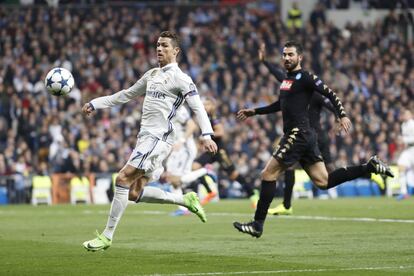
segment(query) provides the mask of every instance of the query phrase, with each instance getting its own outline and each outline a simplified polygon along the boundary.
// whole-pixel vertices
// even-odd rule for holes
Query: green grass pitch
[[[205,224],[201,223],[196,216],[174,217],[168,215],[176,206],[151,204],[129,205],[118,228],[112,247],[103,252],[86,252],[81,246],[83,241],[93,238],[95,229],[102,231],[106,222],[109,206],[64,205],[58,206],[0,206],[0,275],[231,275],[414,275],[414,200],[397,201],[389,198],[356,198],[331,200],[294,200],[294,215],[290,217],[268,217],[263,235],[259,240],[238,232],[231,226],[234,220],[249,221],[254,213],[247,200],[226,200],[206,206],[209,221]]]

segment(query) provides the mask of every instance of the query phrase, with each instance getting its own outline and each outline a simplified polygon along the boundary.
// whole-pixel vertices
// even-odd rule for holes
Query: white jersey
[[[414,119],[411,119],[407,121],[402,123],[401,127],[402,133],[402,138],[404,143],[409,146],[414,146]]]
[[[105,108],[124,103],[139,95],[145,95],[142,114],[140,135],[144,135],[148,134],[170,144],[174,144],[175,138],[174,125],[171,121],[175,116],[178,109],[183,103],[185,99],[189,106],[195,113],[197,122],[201,129],[203,135],[213,135],[213,130],[203,105],[198,94],[196,87],[191,79],[187,74],[183,73],[176,63],[172,63],[160,68],[153,68],[146,72],[134,85],[127,89],[118,92],[112,95],[94,99],[90,102],[95,109]]]

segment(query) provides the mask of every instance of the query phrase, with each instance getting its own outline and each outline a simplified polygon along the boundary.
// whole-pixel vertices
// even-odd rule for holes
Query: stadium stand
[[[388,162],[395,163],[401,150],[399,113],[404,108],[414,110],[414,72],[413,68],[414,44],[409,39],[407,24],[397,12],[368,25],[350,23],[340,30],[327,20],[307,21],[298,29],[288,29],[276,11],[278,6],[268,5],[258,9],[247,4],[225,5],[221,3],[200,6],[183,5],[178,9],[165,3],[159,6],[140,3],[127,6],[74,5],[61,7],[0,5],[0,204],[6,202],[12,203],[31,202],[32,175],[65,175],[64,179],[71,179],[66,173],[87,175],[116,172],[124,164],[135,144],[140,118],[141,98],[119,107],[99,112],[94,118],[85,118],[80,114],[81,104],[97,96],[110,94],[133,84],[141,74],[156,64],[154,42],[161,30],[172,29],[179,33],[182,40],[180,63],[195,81],[201,94],[217,99],[221,117],[228,132],[226,138],[228,153],[248,180],[255,181],[269,156],[276,139],[282,134],[282,120],[280,114],[252,118],[245,124],[236,123],[235,113],[239,108],[265,105],[277,99],[279,85],[257,59],[257,47],[262,40],[266,43],[272,61],[279,62],[282,43],[292,36],[304,43],[306,56],[304,66],[317,74],[338,93],[354,125],[352,136],[336,136],[333,130],[334,118],[324,115],[322,124],[329,132],[333,157],[337,168],[345,164],[359,163],[375,153]],[[43,79],[49,69],[61,65],[72,72],[78,86],[65,98],[53,97],[45,91]],[[353,183],[352,192],[342,191],[352,195],[378,195],[368,184]],[[318,5],[317,16],[323,19],[325,10]],[[227,185],[220,186],[220,194],[225,198]],[[4,199],[3,187],[7,187],[8,198]],[[363,186],[363,191],[358,192],[357,186]]]

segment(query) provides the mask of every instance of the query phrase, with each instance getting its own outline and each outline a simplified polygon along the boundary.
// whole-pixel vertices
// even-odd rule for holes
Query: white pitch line
[[[340,221],[363,222],[371,222],[392,223],[414,223],[414,219],[399,219],[377,218],[366,218],[344,217],[340,217],[318,216],[303,216],[292,215],[288,216],[277,216],[278,219],[282,219],[305,220],[310,220],[333,221]],[[216,216],[237,217],[243,216],[252,217],[252,214],[242,213],[218,212],[208,212],[207,215],[212,217]],[[133,210],[132,212],[135,214],[161,215],[167,215],[169,212],[161,211],[141,211]],[[269,218],[277,218],[274,216],[269,216]],[[104,212],[107,213],[107,211]]]
[[[273,219],[281,219],[304,220],[334,221],[364,222],[369,222],[392,223],[406,223],[410,224],[414,223],[414,219],[400,219],[378,218],[368,218],[364,217],[360,218],[356,217],[340,217],[318,216],[305,216],[291,215],[289,216],[268,216],[268,218]],[[253,213],[250,214],[246,213],[215,212],[214,212],[208,212],[207,215],[213,217],[218,217],[222,216],[227,217],[252,217]],[[152,211],[128,210],[127,213],[132,214],[155,215],[169,215],[170,212],[162,211]],[[108,214],[108,210],[85,210],[81,212],[86,215],[103,214]],[[42,214],[64,215],[71,212],[65,211],[60,210],[58,211],[43,211]],[[15,215],[19,213],[12,211],[6,211],[0,210],[0,215],[8,214],[7,215],[13,214]]]
[[[414,268],[414,266],[385,266],[383,267],[369,267],[347,268],[341,268],[311,269],[276,270],[268,271],[270,270],[262,271],[249,271],[227,272],[209,272],[189,273],[167,274],[147,274],[143,276],[193,276],[216,275],[239,275],[244,274],[242,275],[249,274],[269,274],[292,273],[305,273],[326,272],[349,271],[363,271],[386,270],[402,270]],[[127,276],[132,276],[131,274]]]

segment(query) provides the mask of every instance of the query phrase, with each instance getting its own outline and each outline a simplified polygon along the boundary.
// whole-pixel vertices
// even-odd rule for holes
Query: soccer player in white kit
[[[407,172],[414,169],[414,119],[411,111],[407,109],[401,114],[401,118],[403,122],[401,126],[402,138],[403,142],[406,147],[402,152],[397,162],[399,169],[399,177],[401,188],[399,199],[408,198],[408,189]]]
[[[191,117],[190,113],[185,106],[182,106],[177,112],[174,122],[176,129],[176,141],[170,154],[167,159],[166,166],[167,180],[173,182],[174,187],[179,185],[181,181],[181,177],[186,174],[191,172],[191,167],[194,160],[197,154],[197,147],[194,138],[194,134],[196,130],[197,132],[197,127]]]
[[[138,96],[145,95],[143,107],[140,131],[138,135],[137,144],[127,163],[120,171],[116,179],[115,191],[106,227],[101,234],[97,233],[97,238],[83,242],[83,247],[89,251],[104,250],[111,246],[114,232],[130,199],[135,202],[166,203],[185,206],[199,217],[202,221],[206,223],[206,216],[196,194],[192,192],[185,195],[178,195],[166,192],[158,188],[152,187],[144,187],[151,178],[156,179],[161,175],[163,161],[168,155],[175,140],[175,133],[172,121],[179,107],[186,101],[188,105],[195,114],[196,120],[202,132],[204,150],[216,154],[217,146],[211,138],[213,130],[196,88],[190,77],[181,71],[177,64],[176,59],[180,49],[177,35],[172,32],[166,31],[161,33],[158,39],[156,48],[159,67],[148,70],[134,85],[112,95],[96,98],[83,106],[82,112],[89,116],[96,109],[106,108],[125,103]]]
[[[197,146],[194,137],[198,131],[198,127],[192,118],[190,113],[186,106],[183,106],[178,109],[176,117],[174,119],[174,123],[176,134],[176,141],[170,154],[167,159],[165,167],[166,167],[166,171],[164,175],[167,182],[171,184],[173,188],[172,193],[182,194],[182,188],[186,187],[200,177],[209,173],[209,170],[205,168],[200,168],[196,170],[192,171],[192,165],[197,155]],[[178,210],[171,214],[176,215],[185,215],[190,213],[184,206],[178,206]]]

